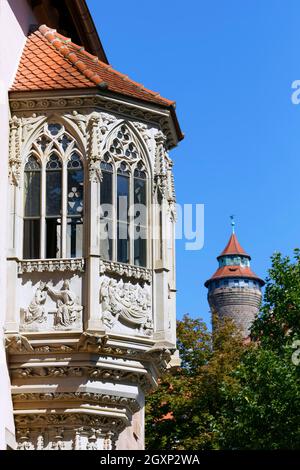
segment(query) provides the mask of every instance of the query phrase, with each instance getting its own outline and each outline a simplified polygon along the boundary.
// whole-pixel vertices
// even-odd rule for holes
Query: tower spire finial
[[[236,233],[235,232],[235,226],[234,215],[231,215],[230,218],[231,220],[232,234]]]

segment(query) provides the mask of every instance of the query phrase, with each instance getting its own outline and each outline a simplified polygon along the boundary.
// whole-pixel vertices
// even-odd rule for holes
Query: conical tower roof
[[[232,255],[240,255],[245,256],[251,259],[250,255],[246,253],[246,252],[242,247],[239,242],[235,234],[236,233],[232,233],[228,242],[226,246],[222,252],[218,257],[217,259],[221,257],[221,256]]]
[[[262,287],[264,285],[264,281],[255,274],[250,267],[250,263],[249,262],[251,258],[249,254],[243,249],[233,231],[225,248],[217,258],[219,262],[219,267],[213,275],[213,276],[206,281],[204,285],[208,287],[211,281],[223,279],[228,278],[239,278],[252,279],[258,281]],[[248,259],[247,263],[243,262],[240,257],[240,261],[235,261],[234,256],[243,257]],[[222,263],[224,257],[226,260],[226,257],[229,257],[229,262]]]

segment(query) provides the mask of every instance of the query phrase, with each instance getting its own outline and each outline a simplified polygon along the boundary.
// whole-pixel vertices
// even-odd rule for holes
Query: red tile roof
[[[263,285],[264,285],[264,281],[259,278],[249,267],[235,266],[224,266],[217,269],[217,270],[211,278],[204,283],[207,288],[209,281],[214,280],[225,278],[247,278],[254,279],[258,281]]]
[[[26,42],[11,91],[28,91],[62,89],[76,89],[101,87],[109,91],[155,104],[170,107],[174,102],[164,98],[140,84],[132,80],[125,75],[113,69],[110,65],[100,61],[97,57],[90,54],[82,47],[76,45],[69,39],[42,24],[39,29],[29,35]]]
[[[225,248],[222,252],[218,257],[218,258],[225,255],[241,255],[246,256],[250,258],[250,257],[241,246],[238,241],[236,235],[233,233],[230,238],[228,243]]]

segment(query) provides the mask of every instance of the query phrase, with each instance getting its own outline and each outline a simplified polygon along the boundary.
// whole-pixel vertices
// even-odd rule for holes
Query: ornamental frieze
[[[84,403],[99,403],[112,406],[126,407],[130,412],[135,413],[140,409],[140,405],[136,399],[108,394],[84,392],[64,392],[60,393],[56,392],[48,392],[46,393],[23,393],[13,394],[12,398],[16,406],[17,406],[24,402],[35,401],[40,401],[61,402],[68,401]]]
[[[99,270],[100,274],[111,274],[130,279],[134,279],[143,281],[151,283],[152,279],[152,270],[140,266],[136,266],[123,263],[104,260],[102,259],[100,262],[100,268]]]
[[[20,275],[28,273],[32,273],[36,272],[40,273],[45,272],[53,273],[54,272],[84,272],[85,262],[83,258],[73,258],[71,259],[56,259],[34,260],[22,260],[18,261],[18,274]]]

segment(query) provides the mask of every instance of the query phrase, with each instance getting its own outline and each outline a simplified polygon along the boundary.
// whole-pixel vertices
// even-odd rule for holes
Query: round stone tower
[[[258,313],[262,296],[261,289],[264,283],[250,268],[250,257],[240,245],[234,232],[234,222],[232,219],[232,233],[228,243],[224,250],[217,258],[219,265],[217,270],[210,279],[205,282],[205,285],[208,289],[208,299],[212,314],[217,314],[218,318],[221,319],[228,317],[233,320],[245,338],[249,336],[251,324]]]

